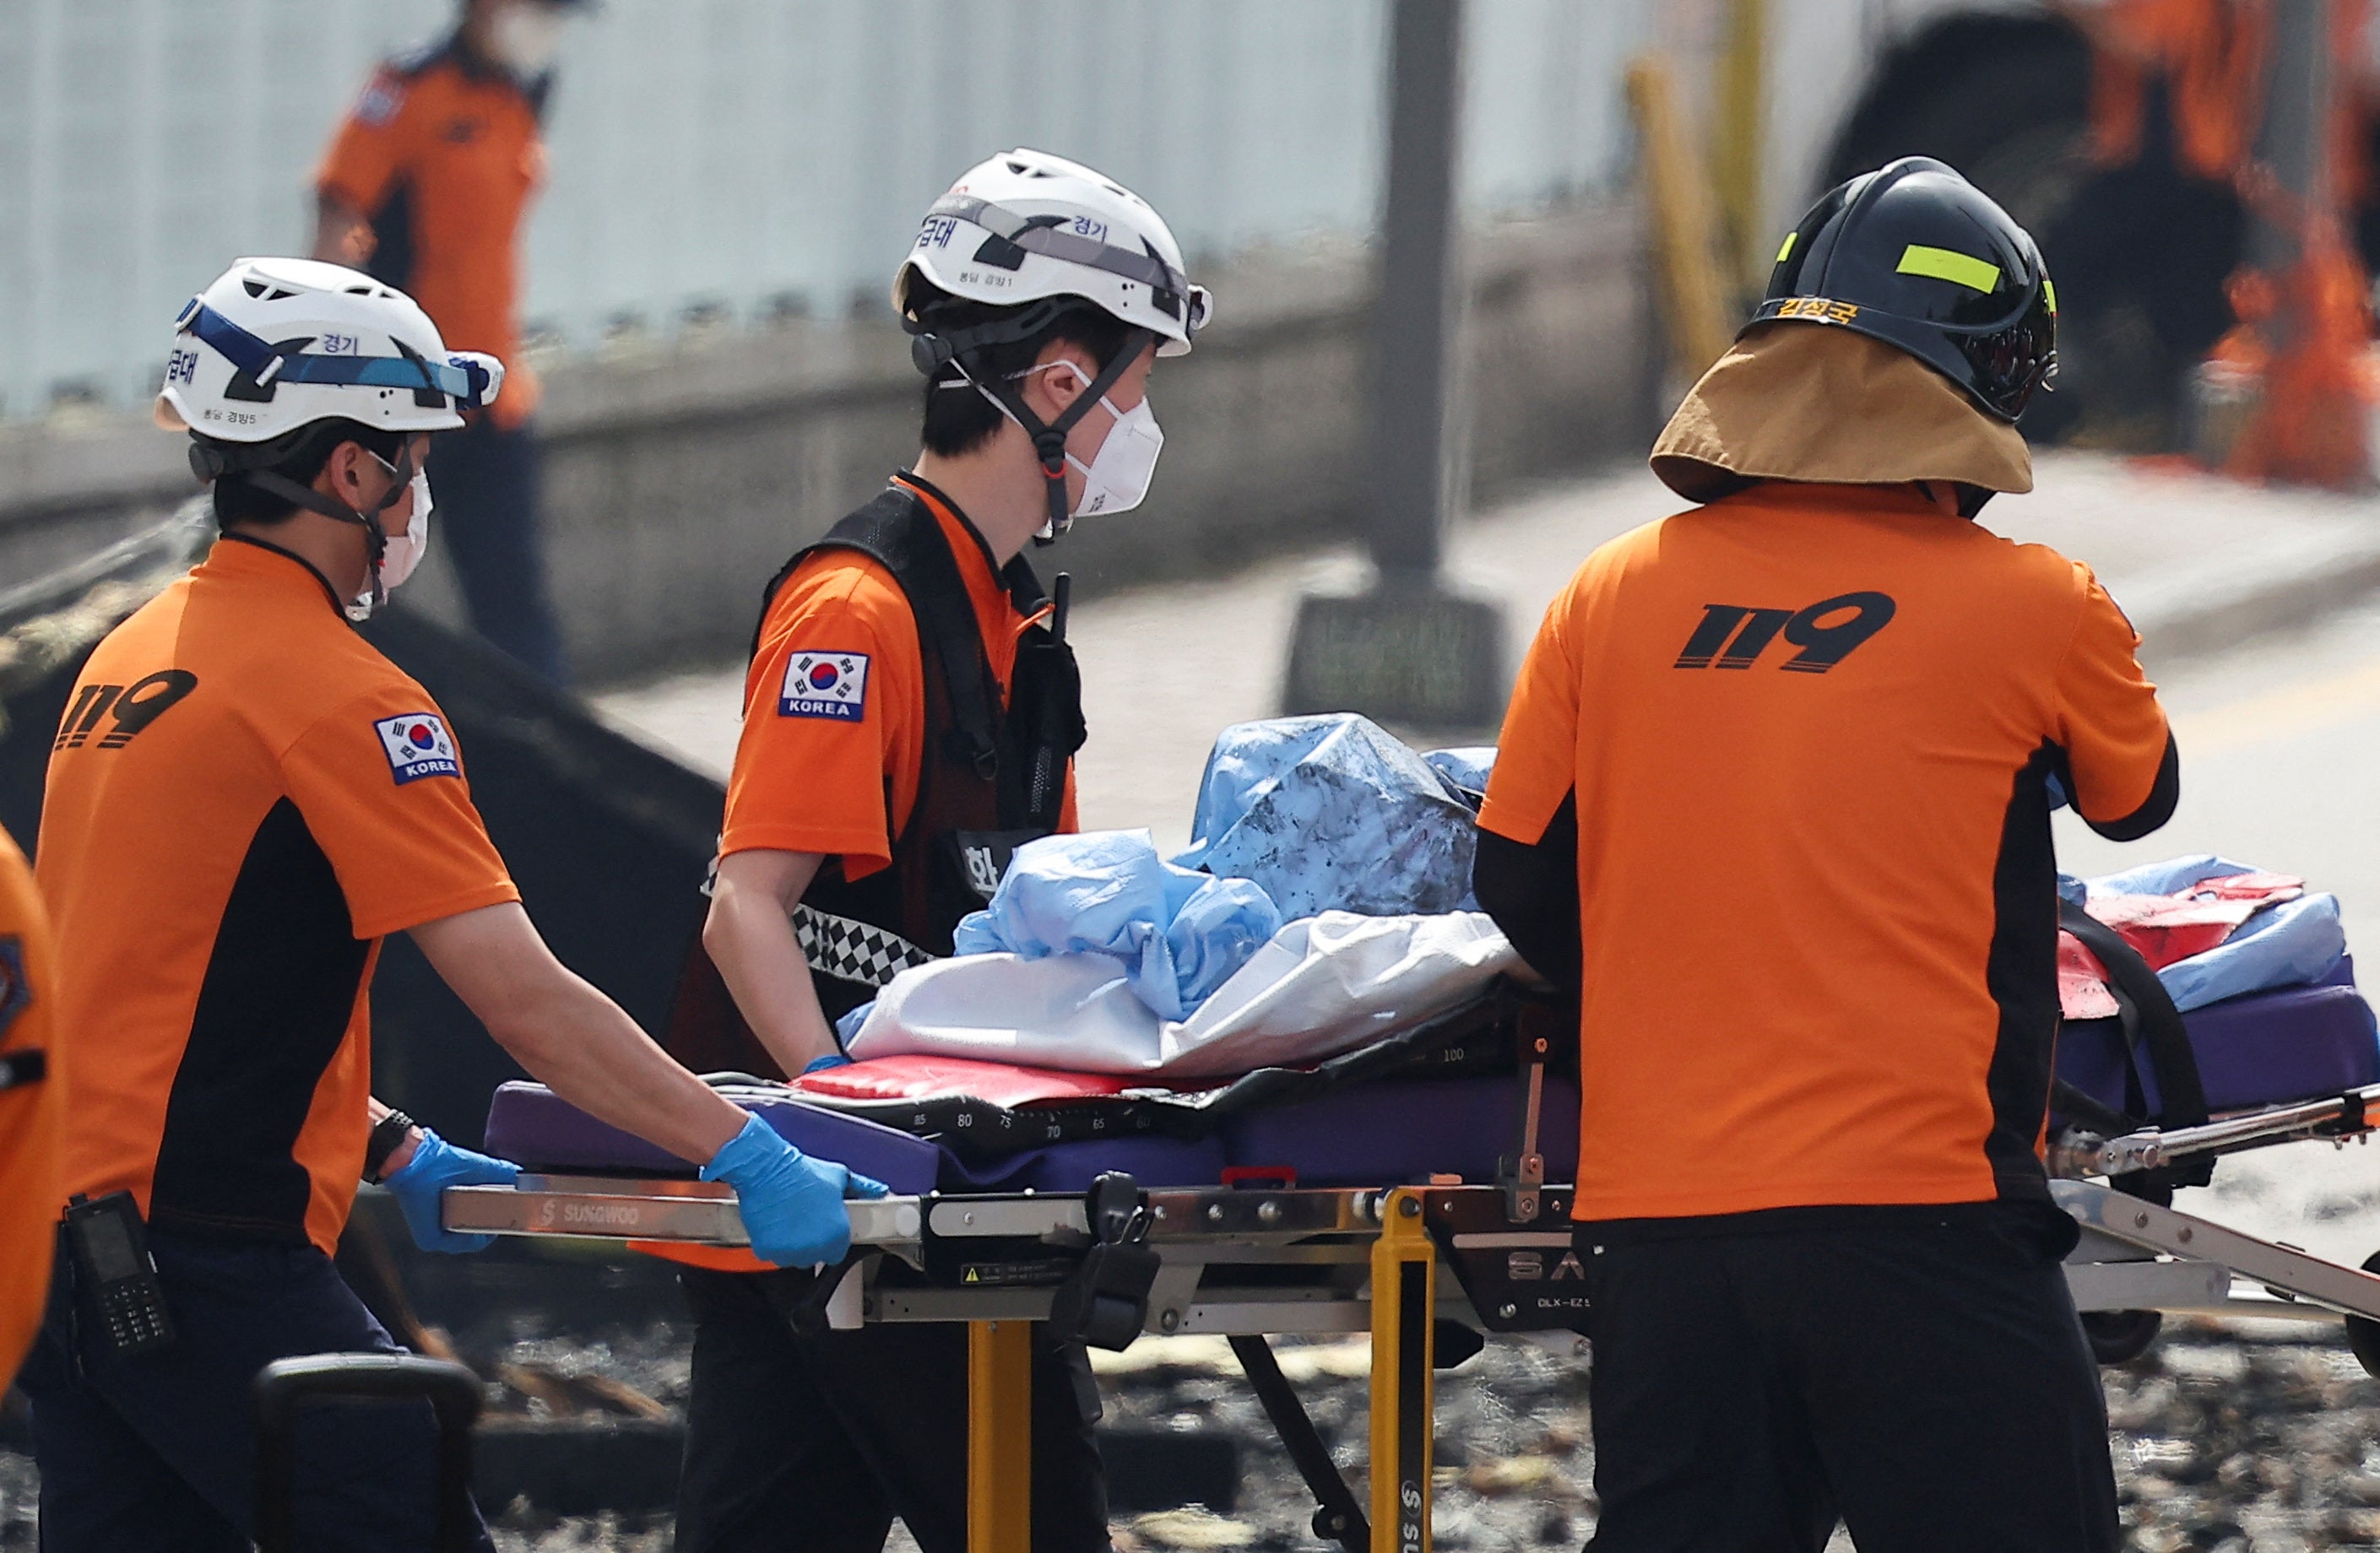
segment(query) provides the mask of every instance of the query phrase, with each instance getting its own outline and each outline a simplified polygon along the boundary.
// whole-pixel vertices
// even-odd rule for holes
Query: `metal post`
[[[1371,1253],[1370,1489],[1373,1553],[1430,1553],[1436,1305],[1436,1249],[1422,1219],[1424,1198],[1409,1188],[1398,1188],[1384,1200],[1381,1231]]]
[[[1031,1547],[1031,1322],[1018,1320],[970,1322],[968,1329],[969,1402],[967,1478],[967,1553],[1027,1553]]]
[[[2339,18],[2334,0],[2276,0],[2269,12],[2271,39],[2265,106],[2250,178],[2250,263],[2271,282],[2272,309],[2260,324],[2267,352],[2260,405],[2223,461],[2233,473],[2348,489],[2368,488],[2372,481],[2361,366],[2368,339],[2367,281],[2346,228],[2331,153],[2339,112],[2333,60]]]
[[[1460,102],[1462,0],[1396,0],[1393,9],[1386,191],[1383,212],[1380,281],[1372,358],[1375,404],[1370,489],[1372,556],[1383,577],[1427,586],[1438,571],[1451,496],[1450,414],[1455,367],[1451,346],[1457,335],[1459,225],[1455,200]]]
[[[1391,18],[1380,277],[1371,343],[1372,416],[1366,534],[1378,578],[1374,591],[1356,598],[1308,597],[1301,601],[1282,701],[1288,713],[1358,710],[1386,722],[1434,728],[1482,728],[1496,720],[1504,690],[1500,613],[1491,602],[1451,596],[1438,576],[1446,528],[1465,479],[1464,416],[1458,412],[1463,290],[1458,189],[1463,0],[1393,0]]]
[[[2287,269],[2301,256],[2305,215],[2330,210],[2330,168],[2325,128],[2331,121],[2328,0],[2277,0],[2272,9],[2271,61],[2264,117],[2258,134],[2256,157],[2273,171],[2296,220],[2255,220],[2250,245],[2250,261],[2276,274]],[[2289,325],[2286,309],[2281,326],[2286,334]]]
[[[1762,195],[1767,103],[1765,86],[1768,0],[1728,0],[1724,48],[1718,59],[1713,140],[1714,181],[1727,222],[1727,278],[1730,290],[1759,295],[1772,261],[1763,239],[1768,235]]]

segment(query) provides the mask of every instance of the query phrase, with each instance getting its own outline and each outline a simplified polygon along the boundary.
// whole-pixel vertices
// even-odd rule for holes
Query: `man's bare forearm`
[[[698,1164],[707,1162],[743,1127],[747,1113],[713,1091],[665,1053],[615,1002],[575,974],[563,968],[562,977],[519,1011],[508,1028],[491,1027],[491,1034],[534,1075],[575,1107]]]
[[[785,904],[773,889],[757,887],[722,867],[702,940],[738,1008],[763,1047],[789,1076],[797,1075],[812,1062],[839,1050],[833,1031],[825,1016]]]
[[[517,904],[472,910],[416,927],[410,932],[434,968],[504,1048],[565,1100],[596,1117],[697,1163],[706,1163],[743,1127],[747,1115],[669,1057],[614,1001],[556,961]]]

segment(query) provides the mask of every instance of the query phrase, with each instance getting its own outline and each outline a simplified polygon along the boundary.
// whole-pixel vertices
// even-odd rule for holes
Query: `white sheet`
[[[921,1053],[1174,1081],[1230,1077],[1272,1064],[1311,1064],[1451,1007],[1519,962],[1506,940],[1484,913],[1384,916],[1327,912],[1285,926],[1187,1021],[1162,1020],[1134,996],[1116,959],[1094,954],[1056,955],[1031,962],[1005,953],[953,957],[905,971],[885,989],[848,1048],[855,1059]]]

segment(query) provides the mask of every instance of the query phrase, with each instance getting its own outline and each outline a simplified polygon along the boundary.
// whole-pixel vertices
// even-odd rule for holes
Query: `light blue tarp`
[[[2172,964],[2156,973],[2179,1009],[2185,1012],[2251,992],[2319,982],[2335,969],[2347,952],[2338,903],[2328,893],[2311,893],[2256,913],[2214,949]],[[2257,871],[2250,866],[2210,855],[2193,855],[2146,865],[2087,881],[2090,894],[2168,895],[2205,880]]]
[[[1495,746],[1446,748],[1428,752],[1423,758],[1430,767],[1456,786],[1472,795],[1484,795],[1499,750]]]
[[[1472,810],[1434,765],[1366,718],[1342,713],[1242,723],[1223,730],[1209,755],[1194,815],[1192,846],[1172,860],[1179,866],[1257,882],[1291,921],[1332,909],[1379,916],[1475,910],[1469,887],[1475,835]]]
[[[1261,886],[1244,879],[1213,877],[1167,863],[1159,856],[1148,831],[1137,830],[1051,836],[1018,847],[987,909],[964,917],[954,932],[955,953],[1012,952],[1030,961],[1059,953],[1089,952],[1121,961],[1136,998],[1164,1019],[1184,1020],[1281,929],[1283,916]]]

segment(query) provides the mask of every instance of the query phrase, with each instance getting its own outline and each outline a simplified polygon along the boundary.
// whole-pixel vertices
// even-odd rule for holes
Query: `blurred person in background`
[[[758,1253],[785,1266],[838,1260],[849,1244],[844,1192],[884,1189],[796,1150],[670,1060],[617,1004],[557,962],[532,924],[473,804],[454,732],[428,693],[354,630],[417,566],[430,538],[426,444],[497,395],[504,372],[491,356],[449,350],[412,300],[355,271],[303,260],[241,260],[182,311],[156,409],[161,425],[184,429],[222,532],[201,563],[111,630],[83,664],[50,752],[36,871],[56,930],[50,1019],[82,1037],[52,1215],[73,1195],[42,1333],[24,1369],[41,1481],[41,1540],[50,1553],[247,1550],[254,1529],[255,1455],[250,1385],[264,1364],[293,1355],[395,1348],[331,1261],[361,1179],[385,1184],[423,1250],[472,1252],[491,1240],[443,1228],[443,1190],[514,1180],[515,1165],[453,1146],[371,1097],[370,988],[383,939],[403,931],[493,1039],[574,1103],[732,1183]],[[433,1427],[426,1404],[322,1409],[298,1434],[296,1520],[306,1549],[418,1549],[431,1545]]]
[[[46,918],[30,866],[11,837],[0,830],[0,1392],[6,1391],[39,1329],[48,1296],[55,1231],[64,1093],[57,1030],[51,1018],[55,989],[52,950]]]
[[[567,683],[567,661],[551,600],[542,546],[540,467],[532,421],[539,384],[519,358],[519,243],[524,212],[544,176],[545,152],[539,130],[561,30],[577,0],[464,0],[455,30],[443,42],[382,66],[339,128],[317,173],[316,258],[358,268],[418,298],[452,347],[492,354],[508,369],[507,389],[498,406],[468,415],[464,431],[441,441],[431,456],[452,560],[474,628],[517,661],[556,684]]]
[[[709,917],[666,1039],[686,1064],[793,1076],[843,1063],[837,1026],[902,968],[950,952],[959,918],[985,905],[1016,844],[1075,826],[1071,758],[1084,741],[1079,672],[1024,550],[1063,534],[1077,515],[1131,511],[1146,493],[1162,441],[1147,393],[1157,357],[1185,354],[1209,309],[1163,219],[1142,200],[1087,167],[1022,149],[973,167],[928,212],[892,290],[926,383],[917,460],[770,580],[756,636]],[[966,1546],[967,1333],[961,1325],[888,1323],[850,1330],[795,1331],[787,1313],[817,1291],[813,1275],[690,1252],[682,1280],[697,1322],[677,1530],[679,1553],[878,1553],[898,1515],[925,1553],[963,1553]],[[1104,1474],[1092,1433],[1099,1400],[1082,1347],[1036,1324],[1032,1361],[1031,1546],[1041,1553],[1098,1553],[1109,1546]]]
[[[2104,836],[2131,841],[2165,824],[2178,799],[2178,753],[2129,622],[2084,565],[1971,522],[1993,493],[2031,490],[2029,452],[2013,421],[2054,367],[2056,294],[2032,237],[1948,165],[1911,157],[1834,189],[1787,238],[1754,321],[1688,394],[1653,451],[1654,472],[1697,507],[1598,548],[1551,606],[1519,675],[1479,821],[1476,894],[1530,965],[1581,997],[1582,1147],[1572,1216],[1589,1308],[1598,1550],[1820,1550],[1840,1518],[1863,1553],[2112,1553],[2120,1535],[2101,1385],[2060,1265],[2079,1229],[2052,1201],[2041,1156],[2059,1013],[2053,793]],[[1712,922],[1702,897],[1724,878],[1732,905]]]

